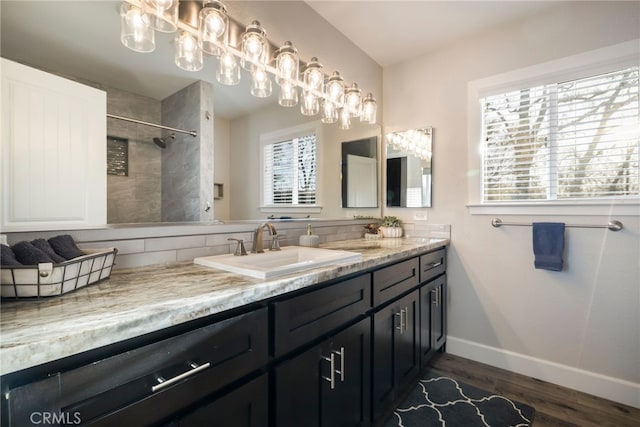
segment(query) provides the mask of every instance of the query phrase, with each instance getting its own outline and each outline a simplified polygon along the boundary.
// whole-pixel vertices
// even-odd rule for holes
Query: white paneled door
[[[106,92],[7,60],[2,59],[2,119],[1,130],[2,198],[2,231],[35,231],[77,228],[87,228],[106,224]]]

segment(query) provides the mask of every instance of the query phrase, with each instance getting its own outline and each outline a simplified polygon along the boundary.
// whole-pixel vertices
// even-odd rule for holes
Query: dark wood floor
[[[529,405],[536,409],[533,427],[566,427],[570,426],[589,427],[640,427],[640,409],[631,407],[539,380],[445,353],[438,353],[429,364],[442,373],[483,389]]]

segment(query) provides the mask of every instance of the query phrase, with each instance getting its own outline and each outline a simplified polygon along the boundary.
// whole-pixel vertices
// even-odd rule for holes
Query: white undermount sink
[[[231,254],[195,258],[193,263],[262,279],[267,279],[328,265],[349,261],[355,261],[361,259],[361,254],[356,252],[295,246],[287,246],[278,251],[269,251],[259,254],[252,253],[245,256],[235,256]]]

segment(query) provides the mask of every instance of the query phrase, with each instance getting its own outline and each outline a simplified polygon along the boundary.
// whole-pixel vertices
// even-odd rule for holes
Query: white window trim
[[[552,200],[520,203],[508,202],[482,202],[482,158],[481,153],[482,126],[481,99],[486,96],[554,82],[581,78],[614,71],[627,67],[637,65],[640,54],[640,38],[626,42],[553,61],[469,82],[467,90],[468,148],[467,152],[468,200],[467,206],[471,214],[490,215],[573,215],[606,216],[617,215],[640,216],[640,200],[610,199],[562,201]]]
[[[322,129],[320,120],[272,132],[266,133],[260,135],[260,157],[259,161],[260,173],[260,212],[267,213],[321,213],[322,209],[322,143]],[[311,134],[316,133],[316,204],[303,206],[303,205],[290,206],[276,205],[264,205],[264,149],[265,145],[271,144],[284,141],[298,137]]]

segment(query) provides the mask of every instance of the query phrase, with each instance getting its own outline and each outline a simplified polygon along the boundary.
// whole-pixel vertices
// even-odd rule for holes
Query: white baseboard
[[[501,349],[488,346],[474,342],[449,336],[447,340],[446,348],[448,353],[535,378],[634,407],[640,408],[640,384],[596,373]]]

